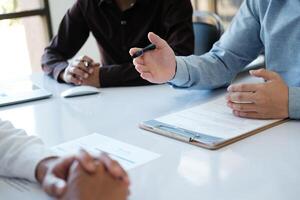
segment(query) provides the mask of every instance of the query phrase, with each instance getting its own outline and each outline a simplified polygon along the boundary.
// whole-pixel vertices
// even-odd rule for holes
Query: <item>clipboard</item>
[[[279,120],[267,126],[253,130],[253,131],[228,139],[226,139],[219,137],[215,137],[204,133],[196,132],[167,124],[161,122],[156,120],[151,120],[140,123],[139,127],[145,130],[164,136],[178,140],[187,143],[200,147],[205,148],[211,150],[216,150],[233,143],[263,131],[281,124],[289,120],[284,118],[283,120]]]
[[[194,145],[212,150],[216,150],[233,143],[288,121],[288,119],[265,120],[251,119],[237,117],[232,114],[232,110],[228,108],[225,96],[219,96],[209,101],[193,107],[173,113],[151,120],[140,123],[140,128],[165,136],[185,142]],[[232,82],[236,84],[243,83],[263,83],[264,79],[248,76],[244,77],[238,77]],[[242,103],[249,103],[247,102],[239,102]]]

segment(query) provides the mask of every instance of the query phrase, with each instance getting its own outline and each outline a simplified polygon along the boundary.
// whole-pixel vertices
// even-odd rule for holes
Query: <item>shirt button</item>
[[[126,25],[127,23],[127,21],[126,20],[122,20],[121,23],[121,25]]]

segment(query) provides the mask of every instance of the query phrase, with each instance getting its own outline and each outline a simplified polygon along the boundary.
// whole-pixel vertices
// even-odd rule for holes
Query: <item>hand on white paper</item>
[[[257,77],[261,77],[265,79],[266,83],[252,84],[245,84],[231,85],[228,89],[227,104],[233,111],[234,115],[245,118],[268,119],[283,119],[288,117],[288,87],[282,79],[277,73],[263,69],[249,71],[251,75]]]

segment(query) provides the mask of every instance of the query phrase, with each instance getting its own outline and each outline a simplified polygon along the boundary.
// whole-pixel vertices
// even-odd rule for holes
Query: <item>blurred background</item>
[[[0,71],[1,69],[0,78],[1,80],[13,77],[28,75],[34,72],[41,71],[40,60],[44,48],[49,42],[53,35],[57,30],[60,22],[67,9],[73,4],[75,0],[0,0],[0,52],[1,58]],[[191,0],[195,11],[208,11],[213,12],[219,15],[226,28],[229,24],[242,2],[242,0]],[[89,52],[89,55],[97,59],[99,57],[96,45],[93,39],[91,37],[79,53],[81,55]]]

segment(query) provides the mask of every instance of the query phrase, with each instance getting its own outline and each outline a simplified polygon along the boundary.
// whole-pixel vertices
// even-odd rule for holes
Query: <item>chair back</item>
[[[195,11],[193,15],[193,24],[195,39],[195,50],[194,54],[197,55],[201,55],[208,52],[212,47],[215,42],[219,40],[224,31],[224,26],[223,28],[222,22],[219,16],[211,12]]]

